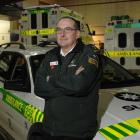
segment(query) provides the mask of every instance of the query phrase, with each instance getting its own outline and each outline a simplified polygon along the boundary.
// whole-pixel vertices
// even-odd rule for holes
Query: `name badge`
[[[58,65],[58,61],[52,61],[54,62],[50,62],[50,67],[52,71],[55,67],[56,66]]]

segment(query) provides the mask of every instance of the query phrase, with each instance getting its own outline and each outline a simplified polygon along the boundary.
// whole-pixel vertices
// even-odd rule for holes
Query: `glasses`
[[[63,29],[58,27],[57,27],[56,29],[56,33],[59,34],[64,33],[62,32],[67,33],[71,33],[73,31],[78,30],[70,27],[67,27]]]

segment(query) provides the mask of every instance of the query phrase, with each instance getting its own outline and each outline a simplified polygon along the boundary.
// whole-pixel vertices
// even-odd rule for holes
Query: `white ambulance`
[[[56,42],[55,29],[57,23],[60,18],[66,16],[70,16],[74,18],[80,22],[81,37],[84,42],[94,44],[92,36],[94,32],[90,30],[91,26],[87,26],[89,25],[85,23],[84,18],[83,16],[76,12],[66,8],[60,6],[56,4],[53,5],[28,7],[24,10],[23,10],[20,23],[20,28],[21,40],[25,46],[36,46],[36,45],[44,42],[45,40],[46,44],[52,43],[51,44]]]
[[[136,19],[135,20],[131,19],[128,15],[123,15],[125,16],[112,16],[111,18],[111,22],[109,22],[105,30],[105,39],[104,44],[105,54],[110,57],[125,68],[134,72],[140,72],[140,20]]]
[[[45,103],[44,99],[39,97],[35,95],[34,90],[34,85],[35,75],[38,68],[47,51],[48,51],[52,48],[47,47],[41,48],[37,47],[25,48],[22,44],[14,43],[8,43],[0,46],[0,140],[27,140],[27,137],[34,136],[41,137],[42,131],[42,122],[44,115],[44,107]],[[101,84],[101,88],[99,92],[99,101],[98,112],[99,126],[98,131],[96,135],[93,140],[140,140],[140,78],[134,76],[122,67],[107,57],[103,56],[102,60],[104,61],[103,76]]]

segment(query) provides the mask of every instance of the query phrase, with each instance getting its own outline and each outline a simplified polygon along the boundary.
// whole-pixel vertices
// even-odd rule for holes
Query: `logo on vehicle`
[[[140,105],[125,105],[127,106],[122,106],[122,108],[126,111],[132,111],[138,109],[140,109]]]
[[[140,95],[135,93],[123,92],[119,92],[121,93],[118,93],[114,96],[122,100],[129,101],[139,102],[140,100]]]

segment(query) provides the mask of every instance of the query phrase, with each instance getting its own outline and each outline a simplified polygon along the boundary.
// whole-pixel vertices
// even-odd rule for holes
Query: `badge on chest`
[[[50,69],[52,70],[58,65],[58,61],[54,61],[50,62]]]

